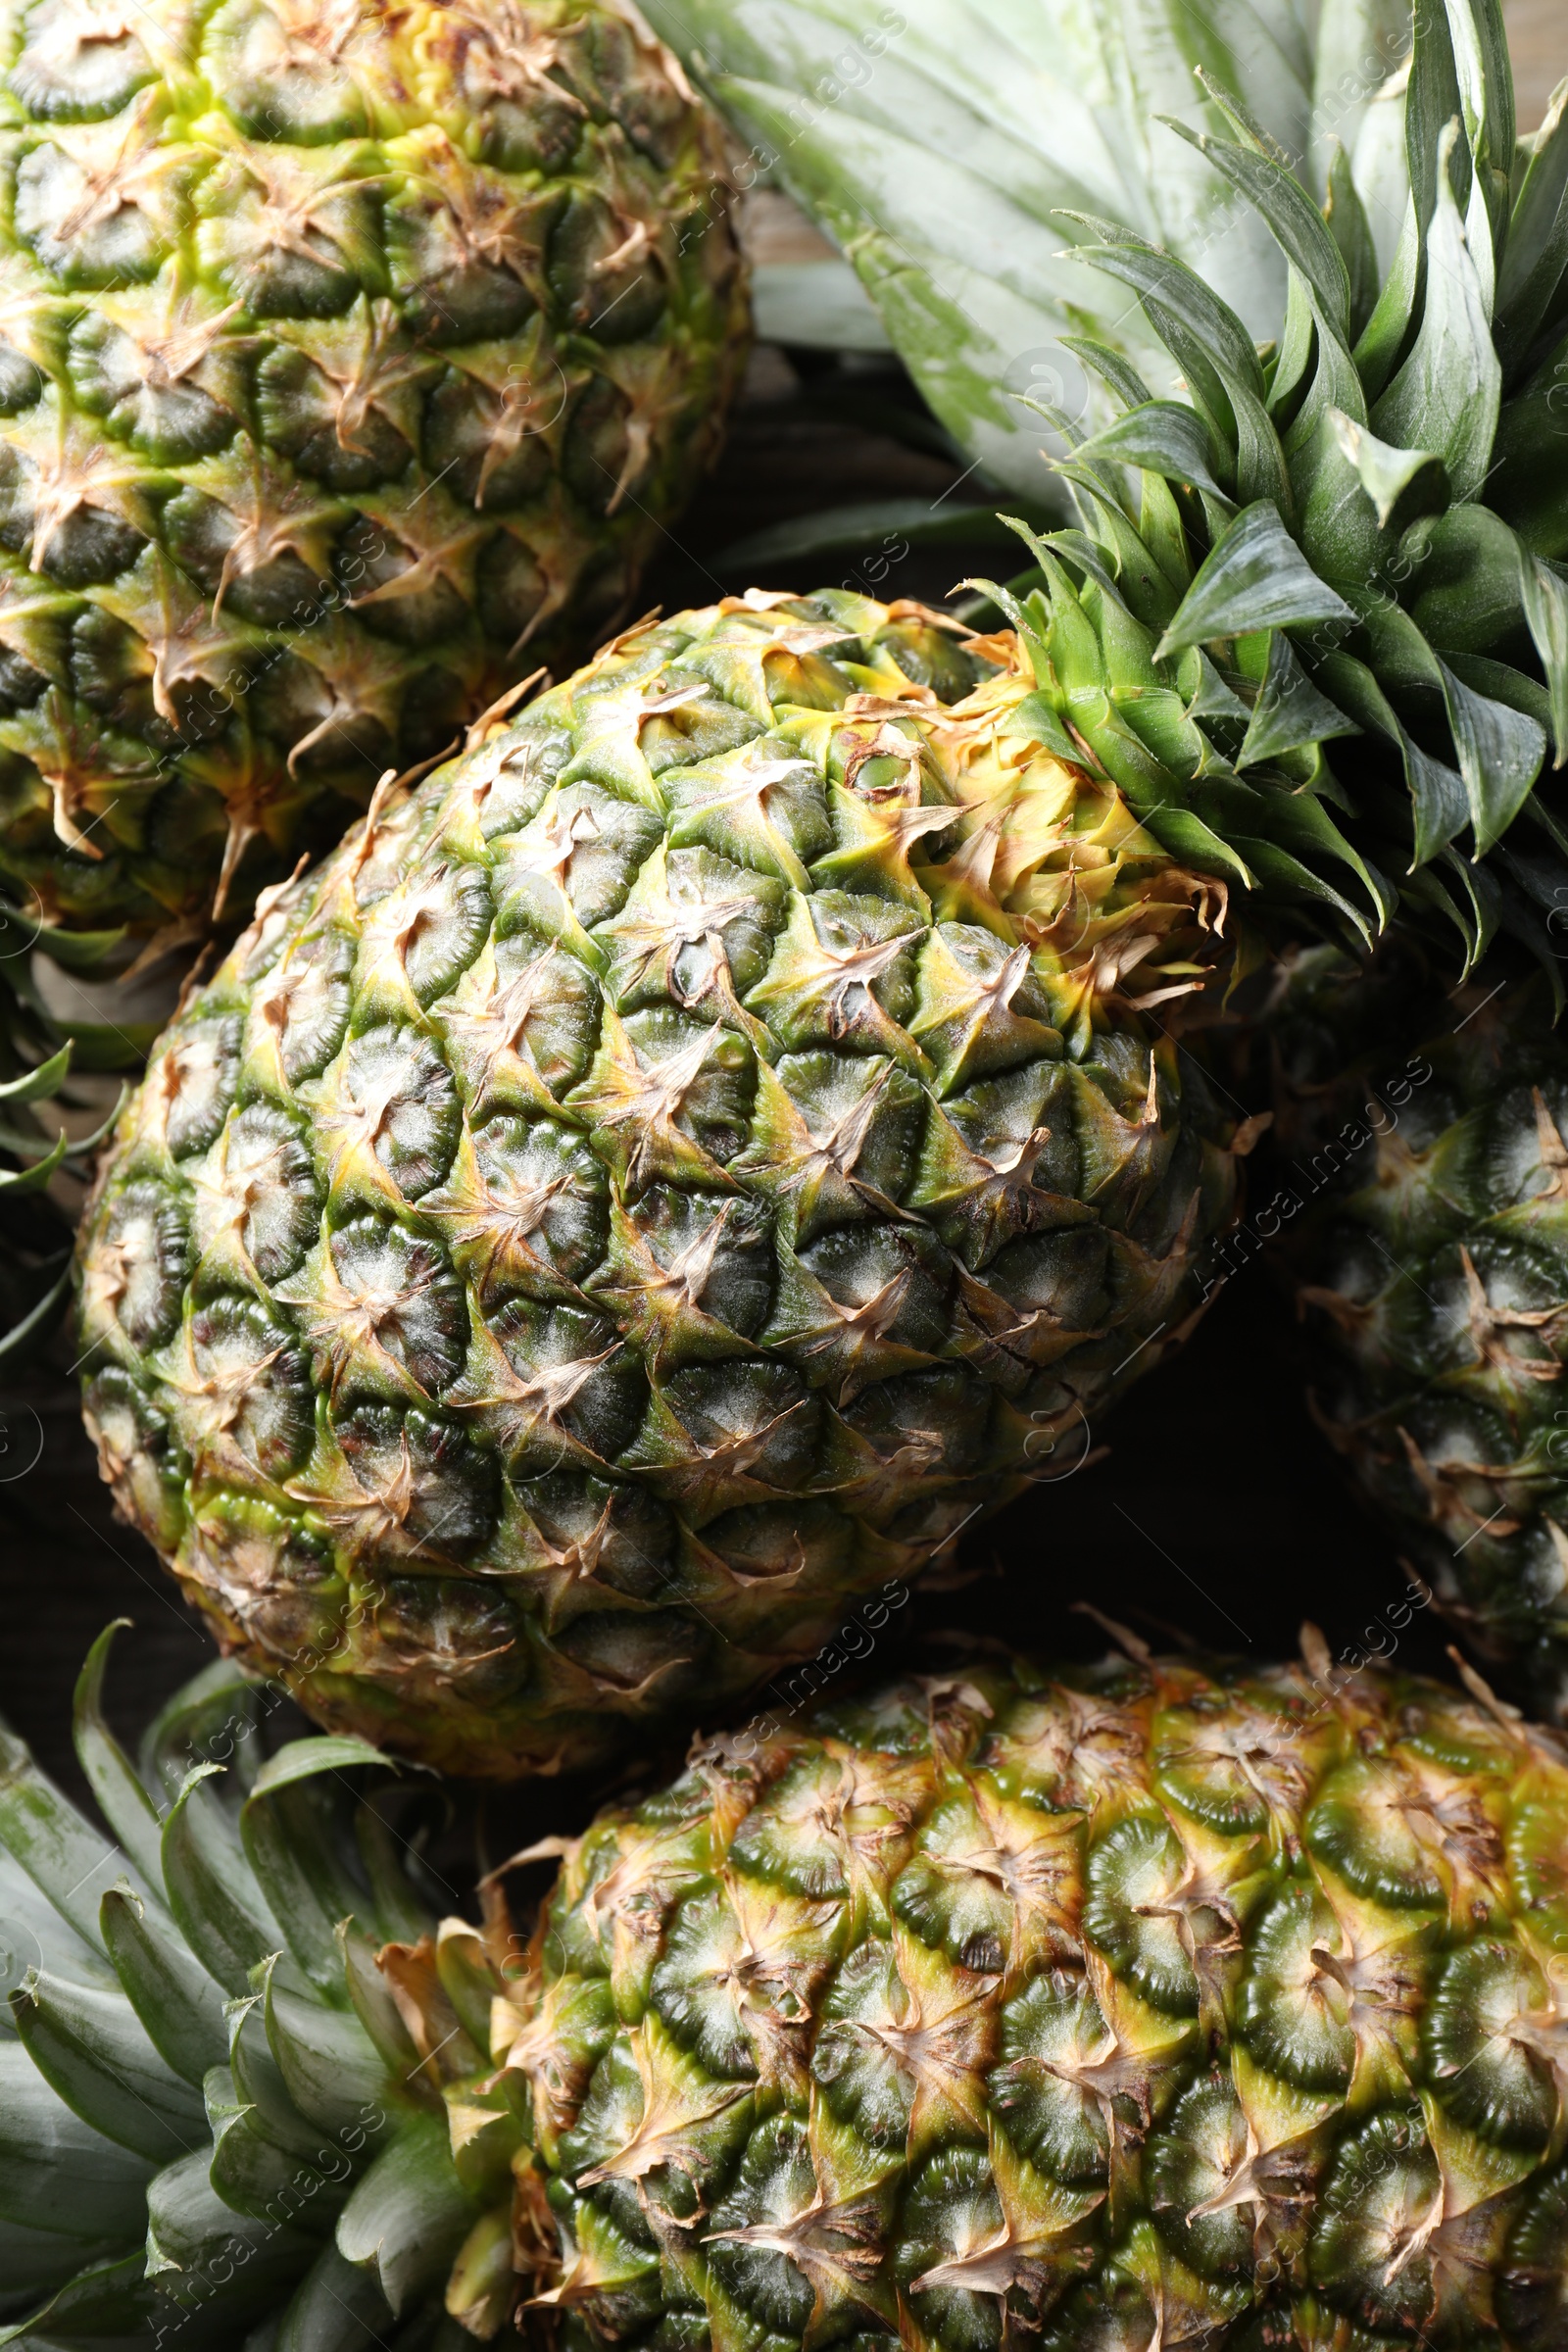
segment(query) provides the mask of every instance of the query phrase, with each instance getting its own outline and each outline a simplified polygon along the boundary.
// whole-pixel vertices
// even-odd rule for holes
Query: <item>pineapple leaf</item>
[[[1364,491],[1376,510],[1379,525],[1387,528],[1397,505],[1414,483],[1427,475],[1442,503],[1446,503],[1446,478],[1443,460],[1432,451],[1396,448],[1378,438],[1369,428],[1335,408],[1328,411],[1328,420],[1344,456],[1354,468]]]
[[[1310,625],[1315,622],[1354,620],[1350,607],[1312,570],[1272,506],[1260,501],[1240,514],[1200,567],[1156,649],[1156,660],[1189,645],[1198,645],[1263,628]]]
[[[34,1069],[0,1087],[0,1104],[19,1104],[49,1098],[56,1093],[70,1071],[73,1048],[69,1042],[54,1054]]]
[[[1196,411],[1173,402],[1150,402],[1128,411],[1080,446],[1079,457],[1099,456],[1153,471],[1163,476],[1206,490],[1229,505],[1228,498],[1213,473],[1208,436]]]
[[[1547,678],[1556,767],[1560,768],[1568,759],[1568,583],[1561,571],[1521,548],[1521,597],[1530,632]]]
[[[1515,818],[1542,769],[1546,748],[1546,732],[1537,718],[1471,690],[1447,663],[1440,663],[1445,698],[1468,797],[1478,858],[1486,856]]]
[[[1272,841],[1238,833],[1235,837],[1236,849],[1245,856],[1253,872],[1285,899],[1304,899],[1332,906],[1348,920],[1370,949],[1374,932],[1364,911],[1291,852]]]
[[[356,1735],[333,1734],[308,1737],[291,1741],[265,1762],[257,1773],[248,1804],[275,1797],[279,1792],[320,1775],[363,1766],[396,1774],[405,1768],[402,1761]]]
[[[1407,205],[1394,262],[1372,314],[1351,355],[1368,404],[1376,402],[1396,370],[1403,351],[1414,313],[1422,267],[1421,234],[1413,202]]]
[[[1197,272],[1175,257],[1155,249],[1115,222],[1063,210],[1062,217],[1082,228],[1091,242],[1073,250],[1072,259],[1091,264],[1129,286],[1147,306],[1151,299],[1180,322],[1216,370],[1242,384],[1261,400],[1265,387],[1255,345],[1236,313]]]
[[[333,2168],[337,2177],[321,2168],[331,2156],[317,2133],[309,2148],[278,2134],[256,2104],[242,2097],[227,2067],[215,2067],[207,2078],[208,2110],[214,2142],[210,2176],[220,2197],[237,2212],[276,2221],[297,2213],[318,2230],[338,2210],[346,2196],[350,2175],[346,2165]]]
[[[72,2109],[103,2136],[156,2163],[168,2163],[202,2134],[203,2111],[200,2095],[165,2062],[122,1992],[74,1985],[35,1971],[24,1989],[13,1996],[12,2009],[18,2033],[35,2066]]]
[[[210,2151],[205,2145],[158,2173],[147,2188],[147,2271],[178,2303],[181,2289],[171,2274],[186,2274],[203,2301],[215,2280],[223,2282],[225,2304],[231,2297],[240,2310],[261,2315],[298,2275],[302,2259],[310,2252],[310,2240],[288,2226],[267,2216],[244,2214],[220,2198],[210,2175]]]
[[[109,2338],[128,2341],[151,2340],[143,2333],[152,2318],[144,2253],[139,2245],[134,2253],[114,2261],[102,2261],[80,2271],[24,2319],[0,2328],[0,2347],[17,2344],[20,2352],[40,2352],[63,2341],[73,2345]],[[142,2214],[138,2197],[138,2230]]]
[[[194,1762],[208,1761],[232,1774],[242,1788],[248,1788],[260,1761],[257,1734],[264,1698],[253,1678],[233,1659],[219,1658],[177,1690],[148,1728],[138,1752],[143,1783],[174,1799]]]
[[[343,2258],[372,2274],[396,2316],[414,2296],[441,2280],[480,2209],[462,2184],[452,2165],[445,2118],[417,2116],[403,2121],[397,2136],[357,2183],[337,2223],[336,2245]]]
[[[1498,278],[1494,325],[1498,350],[1505,376],[1511,379],[1526,363],[1538,339],[1568,266],[1568,81],[1558,86],[1541,130],[1530,143],[1529,161],[1514,208]]]
[[[341,2135],[381,2112],[379,2103],[386,2095],[385,2068],[378,2052],[350,2007],[327,2008],[316,1999],[303,1999],[277,1984],[275,1966],[264,1970],[267,2040],[291,2101],[308,2120],[325,2133]],[[341,1974],[334,1991],[342,1998]]]
[[[1166,125],[1184,138],[1233,182],[1266,222],[1288,263],[1300,273],[1328,326],[1343,340],[1348,336],[1350,317],[1350,283],[1345,261],[1321,215],[1291,172],[1267,155],[1231,141],[1211,137],[1174,120]]]
[[[154,2165],[134,2150],[105,2138],[72,2109],[37,2070],[20,2039],[0,2039],[0,2218],[19,2227],[56,2230],[65,2237],[96,2242],[101,2236],[139,2238],[143,2225],[145,2188]]]
[[[43,926],[29,937],[27,944],[38,948],[63,969],[87,974],[99,973],[124,944],[128,935],[124,928],[102,931],[66,930]]]
[[[374,2277],[345,2261],[333,2243],[323,2249],[294,2294],[283,2317],[274,2352],[368,2352],[368,2348],[386,2342],[392,2314]]]
[[[1080,9],[1069,0],[1034,0],[1004,25],[974,0],[925,0],[914,15],[852,21],[830,0],[653,0],[653,22],[752,146],[752,162],[781,180],[828,231],[857,270],[892,339],[932,407],[997,483],[1048,499],[1051,485],[1033,434],[1008,398],[1039,365],[1074,380],[1073,399],[1099,399],[1079,382],[1071,344],[1087,332],[1142,377],[1168,389],[1169,368],[1139,318],[1084,292],[1059,258],[1049,221],[1057,207],[1132,222],[1145,237],[1198,263],[1260,334],[1270,331],[1282,305],[1283,273],[1268,234],[1221,180],[1150,129],[1156,116],[1195,109],[1218,129],[1243,89],[1261,134],[1280,152],[1304,153],[1312,136],[1314,59],[1294,0],[1250,0],[1232,15],[1199,20],[1177,0]],[[1352,0],[1340,10],[1348,56],[1365,56],[1367,24],[1404,0]]]
[[[1376,308],[1380,286],[1376,245],[1365,205],[1356,186],[1349,156],[1337,138],[1333,146],[1324,218],[1345,266],[1349,295],[1348,334],[1352,344],[1360,337]]]
[[[1432,451],[1444,459],[1455,500],[1476,499],[1492,466],[1501,397],[1501,369],[1491,332],[1490,308],[1446,167],[1458,150],[1458,125],[1451,122],[1443,132],[1437,207],[1428,235],[1425,297],[1420,327],[1412,350],[1373,411],[1371,422],[1381,439],[1397,447]]]
[[[1149,829],[1171,853],[1200,870],[1221,873],[1246,890],[1253,886],[1253,873],[1236,847],[1219,835],[1193,810],[1170,804],[1143,808],[1140,816]]]
[[[20,1171],[0,1169],[0,1196],[14,1197],[42,1190],[63,1162],[71,1147],[70,1137],[62,1130],[53,1146],[38,1159]]]
[[[226,2059],[227,2039],[220,1989],[180,1941],[152,1925],[153,1914],[124,1887],[113,1887],[105,1894],[99,1915],[103,1936],[118,1978],[149,2036],[169,2066],[190,2083],[200,2086],[209,2069]]]
[[[1062,347],[1097,372],[1121,407],[1129,409],[1148,404],[1152,397],[1148,386],[1128,361],[1107,345],[1088,338],[1062,336]]]
[[[1359,731],[1355,722],[1313,686],[1285,632],[1276,628],[1271,637],[1267,672],[1249,720],[1247,733],[1235,761],[1241,770],[1309,744]]]
[[[126,1756],[109,1729],[102,1713],[103,1684],[115,1636],[131,1622],[121,1617],[105,1628],[91,1646],[76,1685],[74,1705],[74,1743],[79,1764],[106,1820],[162,1905],[161,1827],[155,1807]]]
[[[0,1990],[7,1994],[24,1981],[28,1967],[36,1964],[71,1981],[112,1988],[116,1981],[114,1969],[100,1951],[87,1944],[9,1853],[0,1847],[0,1916],[6,1921],[8,1951],[0,1972]],[[0,2004],[0,2037],[12,2032],[8,2009]]]
[[[74,1930],[95,1951],[102,1952],[98,1914],[105,1880],[123,1870],[123,1856],[74,1809],[37,1766],[25,1746],[10,1735],[0,1731],[0,1840]],[[152,1900],[145,1885],[133,1877],[135,1892]]]
[[[250,1971],[279,1949],[283,1941],[242,1851],[234,1828],[205,1784],[223,1769],[211,1761],[195,1766],[185,1777],[165,1825],[162,1845],[164,1877],[171,1907],[184,1937],[211,1975],[232,1994],[241,1997],[249,1990]]]

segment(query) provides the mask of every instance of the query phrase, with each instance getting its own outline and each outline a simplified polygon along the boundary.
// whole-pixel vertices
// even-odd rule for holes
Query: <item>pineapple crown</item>
[[[1410,194],[1394,267],[1380,287],[1369,216],[1342,154],[1321,210],[1246,105],[1204,75],[1204,87],[1234,136],[1172,123],[1253,206],[1285,257],[1289,292],[1280,339],[1259,350],[1234,312],[1192,268],[1122,227],[1078,217],[1095,239],[1076,254],[1130,289],[1181,375],[1186,398],[1158,398],[1107,342],[1070,338],[1070,348],[1104,380],[1117,414],[1089,437],[1048,409],[1069,451],[1056,466],[1078,508],[1078,527],[1041,537],[1020,524],[1045,579],[1028,601],[992,589],[1032,646],[1040,678],[1064,725],[1168,846],[1270,893],[1328,906],[1368,934],[1396,908],[1455,925],[1468,968],[1502,931],[1540,955],[1562,1001],[1549,924],[1568,900],[1568,813],[1547,779],[1568,756],[1568,444],[1560,385],[1568,297],[1568,83],[1537,138],[1516,143],[1512,90],[1496,0],[1454,0],[1418,18],[1404,115]]]
[[[1094,379],[1086,405],[1112,419],[1086,434],[1068,397],[1045,407],[1075,524],[1031,542],[1041,592],[997,598],[1029,642],[1042,688],[1081,759],[1116,778],[1141,819],[1186,861],[1335,914],[1370,937],[1396,909],[1457,929],[1467,969],[1500,932],[1525,941],[1561,988],[1553,937],[1568,897],[1565,816],[1550,777],[1568,754],[1568,83],[1535,137],[1520,140],[1499,0],[1442,0],[1429,10],[1348,5],[1305,42],[1293,13],[1259,6],[1247,33],[1204,24],[1200,130],[1161,110],[1192,95],[1196,34],[1180,9],[1095,12],[1093,58],[1082,27],[1049,0],[981,45],[989,96],[945,5],[888,24],[863,74],[847,66],[820,112],[782,104],[790,72],[814,88],[814,0],[790,0],[795,63],[769,67],[746,7],[710,7],[699,19],[707,83],[849,253],[936,412],[1000,481],[1033,486],[1017,438],[1001,425],[1022,376],[1006,355],[1037,339],[1050,376]],[[1283,295],[1283,326],[1260,347],[1253,326]],[[1132,305],[1099,299],[1087,262]],[[1029,93],[1062,96],[1028,124]],[[995,87],[1002,41],[1018,74]]]
[[[260,1735],[273,1699],[228,1663],[215,1663],[176,1693],[152,1727],[134,1765],[108,1727],[100,1703],[114,1626],[91,1650],[75,1697],[76,1757],[119,1845],[109,1844],[0,1726],[0,1912],[7,1929],[0,2028],[0,2345],[62,2340],[210,2352],[276,2345],[271,2326],[287,2306],[288,2343],[338,2352],[372,2341],[449,2351],[472,2338],[442,2307],[466,2292],[460,2254],[484,2212],[494,2151],[481,2140],[454,2155],[443,2090],[461,2064],[482,2074],[481,2050],[454,2017],[439,2058],[415,2044],[376,1949],[418,1948],[435,1926],[416,1862],[351,1770],[386,1761],[352,1738],[306,1738],[266,1755]]]

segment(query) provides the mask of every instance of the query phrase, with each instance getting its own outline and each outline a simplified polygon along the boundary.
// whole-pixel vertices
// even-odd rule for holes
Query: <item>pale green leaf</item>
[[[344,2259],[372,2273],[394,2313],[401,2313],[412,2296],[440,2282],[479,2211],[454,2169],[444,2118],[420,2118],[405,2121],[394,2143],[384,2151],[357,2184],[337,2224],[336,2244]]]
[[[1413,203],[1407,205],[1399,240],[1373,313],[1352,354],[1368,404],[1375,404],[1387,385],[1404,345],[1420,280],[1422,244]]]
[[[1545,672],[1550,703],[1556,767],[1560,768],[1568,759],[1568,581],[1561,572],[1521,548],[1521,596],[1530,632]]]
[[[23,1742],[0,1731],[0,1840],[82,1939],[101,1952],[98,1913],[103,1891],[126,1870],[125,1859],[113,1842],[84,1819],[38,1767]],[[147,1897],[149,1889],[137,1879],[137,1890]]]
[[[1407,358],[1372,412],[1372,425],[1381,439],[1395,447],[1433,452],[1444,460],[1455,500],[1476,499],[1491,468],[1501,397],[1501,370],[1492,338],[1488,306],[1445,167],[1439,170],[1439,201],[1429,229],[1424,302],[1419,332]],[[1444,159],[1451,152],[1457,133],[1450,123],[1440,147]]]
[[[1568,267],[1568,83],[1566,79],[1555,91],[1543,126],[1531,144],[1530,158],[1514,208],[1498,279],[1494,322],[1495,338],[1506,376],[1526,362]]]
[[[12,1997],[18,2033],[35,2066],[72,2109],[107,2138],[156,2163],[166,2163],[205,2141],[205,2119],[199,2094],[168,2066],[122,1991],[73,1984],[36,1971],[23,1991]]]
[[[1365,329],[1375,310],[1382,282],[1373,233],[1345,147],[1337,137],[1332,143],[1328,190],[1323,216],[1346,269],[1349,297],[1348,335],[1352,345]]]
[[[200,2086],[209,2069],[226,2057],[227,2039],[221,1989],[159,1916],[123,1887],[107,1891],[100,1910],[101,1930],[119,1979],[147,2034],[170,2067],[189,2082]]]
[[[209,2177],[207,2152],[204,2148],[158,2173],[148,2188],[147,2268],[165,2294],[177,2304],[188,2299],[206,2306],[216,2291],[223,2306],[232,2311],[236,2328],[241,2318],[259,2316],[292,2286],[318,2250],[314,2240],[268,2218],[242,2214],[220,2199]]]
[[[72,1047],[69,1042],[53,1055],[37,1067],[0,1087],[0,1104],[23,1103],[49,1098],[56,1094],[69,1072],[72,1055]]]
[[[333,2244],[324,2248],[286,2307],[272,2352],[378,2352],[391,2341],[392,2314],[373,2277],[346,2262]]]
[[[249,1867],[233,1826],[204,1783],[222,1768],[206,1763],[190,1771],[168,1816],[162,1841],[164,1879],[170,1903],[184,1938],[209,1972],[230,1994],[241,1995],[249,1989],[250,1971],[282,1946],[284,1940]]]
[[[270,1975],[266,1993],[266,2025],[269,2044],[293,2105],[325,2133],[338,2135],[365,2128],[368,2117],[384,2116],[393,2092],[383,2061],[353,2010],[327,2010],[313,2000],[304,2000],[273,1984]],[[474,2053],[482,2065],[485,2051]]]
[[[43,1156],[21,1171],[0,1169],[0,1197],[14,1197],[43,1190],[51,1177],[63,1162],[70,1148],[70,1138],[63,1130]]]
[[[161,1822],[145,1788],[104,1719],[102,1708],[103,1684],[115,1636],[131,1622],[122,1617],[105,1628],[91,1646],[76,1685],[74,1702],[74,1743],[77,1759],[101,1811],[151,1889],[162,1899]]]
[[[139,2246],[135,2253],[117,2260],[97,2259],[76,2273],[25,2318],[0,2327],[0,2347],[16,2345],[19,2352],[56,2352],[56,2347],[101,2343],[145,2343],[156,2340],[146,2332],[150,2323],[155,2328],[153,2290],[146,2283],[144,2256]]]
[[[1349,332],[1350,289],[1346,264],[1324,220],[1295,177],[1272,159],[1230,140],[1209,137],[1176,122],[1168,125],[1193,144],[1239,188],[1268,225],[1288,263],[1300,272],[1330,328],[1344,340]]]
[[[1114,222],[1065,211],[1062,217],[1076,222],[1089,241],[1075,250],[1073,258],[1094,266],[1131,288],[1146,305],[1152,301],[1191,332],[1221,375],[1234,378],[1261,401],[1265,388],[1255,347],[1242,320],[1199,274],[1174,256],[1153,249]]]
[[[0,2041],[0,2218],[25,2227],[52,2230],[92,2243],[105,2236],[140,2235],[145,2210],[145,2185],[154,2168],[149,2160],[102,2135],[67,2105],[37,2070],[21,2041]]]

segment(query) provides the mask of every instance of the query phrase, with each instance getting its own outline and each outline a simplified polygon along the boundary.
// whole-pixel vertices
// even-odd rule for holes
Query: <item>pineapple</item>
[[[124,1850],[110,1852],[11,1741],[0,1788],[0,1881],[19,1967],[0,2118],[4,2303],[23,2341],[354,2352],[551,2334],[568,2348],[820,2344],[987,2352],[1026,2334],[1047,2352],[1558,2351],[1568,2328],[1568,2178],[1564,2157],[1567,1756],[1473,1684],[1469,1700],[1413,1677],[1336,1669],[1309,1628],[1303,1665],[1251,1670],[1130,1654],[1056,1675],[1021,1662],[918,1679],[701,1745],[673,1788],[514,1858],[563,1862],[532,1936],[515,1931],[492,1874],[479,1924],[430,1915],[383,1804],[347,1796],[358,1742],[310,1739],[258,1765],[260,1694],[220,1665],[171,1705],[138,1777],[98,1713],[104,1643],[84,1675],[77,1747]]]
[[[1084,1460],[1101,1408],[1183,1329],[1204,1242],[1230,1218],[1248,1128],[1213,1093],[1176,1024],[1234,968],[1225,885],[1165,847],[1204,836],[1187,810],[1155,808],[1147,826],[1104,771],[1090,772],[1037,681],[1050,662],[1039,638],[977,638],[922,612],[829,591],[806,601],[760,594],[639,627],[410,793],[388,785],[332,859],[280,891],[169,1030],[116,1134],[79,1251],[87,1416],[114,1493],[230,1647],[286,1682],[314,1716],[451,1770],[508,1775],[592,1762],[651,1719],[716,1709],[830,1642],[858,1603],[888,1611],[979,1512]]]
[[[1447,1615],[1487,1656],[1512,1665],[1538,1708],[1561,1721],[1568,1712],[1568,1411],[1563,1386],[1568,1325],[1563,1267],[1568,1181],[1568,1055],[1544,982],[1490,969],[1446,1002],[1420,968],[1375,966],[1370,979],[1345,956],[1318,948],[1292,959],[1279,975],[1266,1024],[1273,1040],[1281,1184],[1295,1203],[1282,1255],[1313,1351],[1313,1410],[1364,1492],[1390,1522]],[[1391,1101],[1385,1079],[1397,1070],[1399,1102]]]
[[[178,940],[339,834],[385,767],[437,755],[512,680],[606,624],[711,450],[743,352],[747,297],[725,202],[722,132],[639,19],[592,1],[235,0],[194,12],[165,0],[9,0],[0,18],[6,200],[0,243],[0,881],[49,926]]]

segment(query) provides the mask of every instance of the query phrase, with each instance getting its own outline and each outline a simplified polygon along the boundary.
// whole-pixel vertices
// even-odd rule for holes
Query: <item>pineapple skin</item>
[[[1278,1128],[1296,1187],[1312,1203],[1296,1227],[1287,1265],[1312,1353],[1314,1414],[1366,1496],[1391,1525],[1453,1624],[1484,1656],[1506,1667],[1536,1709],[1560,1722],[1568,1710],[1568,1316],[1563,1271],[1568,1236],[1568,1054],[1544,983],[1495,960],[1446,1000],[1403,942],[1366,976],[1337,950],[1312,949],[1283,968],[1274,1014]],[[1398,1061],[1417,1074],[1397,1108],[1379,1095],[1379,1082]],[[1352,1154],[1334,1153],[1330,1139],[1356,1118],[1372,1139]]]
[[[1023,2337],[1050,2352],[1149,2352],[1189,2345],[1352,2352],[1408,2344],[1549,2352],[1568,2331],[1568,2174],[1564,2167],[1567,1770],[1560,1742],[1426,1681],[1338,1670],[1309,1629],[1307,1665],[1257,1670],[1147,1658],[1055,1675],[1021,1661],[921,1680],[698,1748],[680,1783],[570,1842],[529,1954],[491,2008],[492,2089],[448,2088],[456,2137],[508,2111],[516,2120],[515,2191],[477,2226],[447,2297],[474,2334],[498,2333],[515,2286],[482,2268],[484,2247],[539,2245],[541,2212],[556,2224],[534,2291],[574,2352],[602,2342],[708,2348],[827,2342],[988,2352]],[[435,1944],[380,1956],[434,2046],[471,1978],[474,1934],[452,1922]]]
[[[126,11],[110,0],[10,0],[0,12],[0,116],[7,184],[0,243],[0,880],[50,926],[179,938],[336,839],[385,768],[431,758],[510,682],[566,648],[574,657],[624,611],[640,566],[712,455],[745,352],[748,311],[719,125],[647,29],[589,0],[445,6],[407,0],[234,0],[198,12],[159,0]]]
[[[651,1720],[708,1716],[827,1646],[862,1602],[889,1608],[977,1514],[1087,1456],[1101,1407],[1156,1359],[1196,1306],[1199,1258],[1233,1212],[1241,1131],[1174,1026],[1229,970],[1223,886],[1186,870],[1138,825],[1115,787],[1057,760],[1033,731],[1034,674],[1011,635],[960,645],[927,614],[830,591],[802,602],[761,594],[640,627],[409,795],[387,794],[324,865],[279,892],[165,1036],[110,1150],[79,1250],[86,1413],[116,1495],[229,1646],[287,1683],[314,1716],[453,1771],[507,1775],[591,1763]]]

